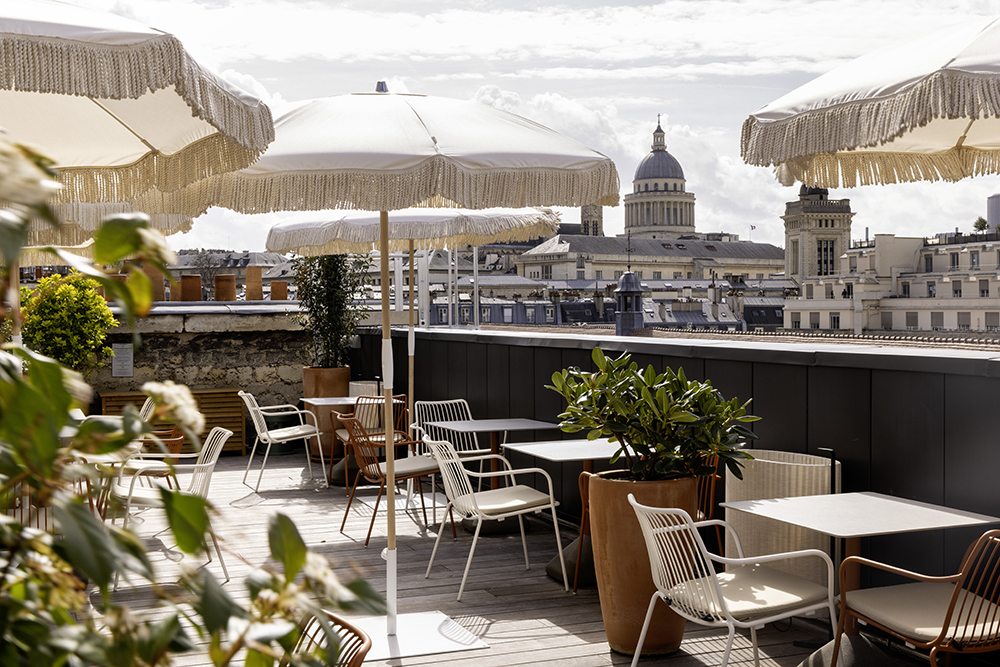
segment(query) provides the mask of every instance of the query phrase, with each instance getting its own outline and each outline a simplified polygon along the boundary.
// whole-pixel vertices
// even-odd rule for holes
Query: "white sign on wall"
[[[133,346],[129,343],[112,343],[112,350],[114,354],[112,361],[112,377],[132,377],[134,373],[133,370]]]

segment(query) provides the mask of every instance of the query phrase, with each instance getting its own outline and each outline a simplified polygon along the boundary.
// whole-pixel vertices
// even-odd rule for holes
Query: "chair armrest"
[[[291,415],[298,415],[300,424],[305,424],[304,416],[311,417],[312,425],[318,429],[318,421],[316,415],[312,412],[308,410],[302,410],[293,405],[286,405],[270,406],[267,408],[261,408],[261,412],[266,415],[268,414]],[[280,407],[280,411],[275,409]],[[272,411],[270,413],[266,411]]]
[[[850,564],[856,564],[870,567],[918,581],[929,583],[954,583],[960,580],[963,575],[961,573],[947,576],[930,576],[882,563],[858,556],[847,556],[841,563],[839,570],[840,591],[846,591],[846,567]]]
[[[547,482],[550,496],[554,497],[553,485],[551,477],[548,472],[540,468],[524,468],[514,469],[510,469],[493,472],[492,471],[479,473],[471,471],[466,471],[470,477],[484,478],[495,477],[509,476],[514,483],[516,475],[535,473],[543,475]],[[481,457],[473,457],[463,461],[491,458],[499,458],[507,462],[502,456],[496,455],[488,455]],[[509,467],[509,462],[506,463]]]
[[[828,586],[831,596],[834,589],[834,568],[832,560],[828,554],[818,549],[805,549],[795,551],[740,558],[727,558],[711,554],[707,554],[712,561],[727,565],[749,565],[801,558],[818,557],[826,563],[828,574]]]
[[[744,554],[739,536],[733,527],[723,520],[713,519],[711,520],[706,520],[694,523],[695,527],[699,528],[711,526],[721,526],[733,537],[737,551],[738,558],[743,558]],[[720,544],[720,549],[723,547]]]

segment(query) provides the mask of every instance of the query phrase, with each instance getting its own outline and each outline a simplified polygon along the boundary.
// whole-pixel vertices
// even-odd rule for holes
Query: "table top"
[[[530,430],[558,429],[558,424],[530,419],[518,418],[507,418],[505,419],[482,419],[426,422],[426,425],[460,432],[487,432]]]
[[[600,438],[591,441],[584,439],[558,440],[523,443],[509,443],[505,445],[505,449],[534,456],[545,460],[557,462],[584,461],[599,459],[608,460],[619,450],[619,443],[610,443],[608,438]]]
[[[761,516],[810,529],[839,538],[855,538],[958,527],[981,526],[1000,523],[1000,518],[965,511],[871,492],[830,494],[760,500],[724,502],[720,506]]]
[[[358,397],[314,397],[312,398],[303,398],[302,400],[305,405],[314,407],[327,406],[355,406]]]

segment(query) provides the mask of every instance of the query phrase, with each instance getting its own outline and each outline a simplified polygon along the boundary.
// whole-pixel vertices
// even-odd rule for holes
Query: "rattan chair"
[[[658,508],[640,505],[630,493],[628,498],[637,516],[649,555],[653,580],[657,589],[651,598],[632,664],[637,665],[657,600],[662,600],[676,613],[689,621],[711,627],[728,627],[728,637],[721,664],[726,667],[734,641],[736,628],[750,629],[755,665],[760,665],[755,628],[767,623],[827,608],[832,628],[835,616],[834,599],[834,571],[832,561],[826,553],[814,549],[744,558],[738,536],[731,532],[739,558],[726,558],[709,553],[697,528],[718,525],[732,532],[725,522],[713,520],[694,523],[686,511],[673,508]],[[807,557],[821,559],[827,567],[828,581],[827,587],[768,567],[761,563]],[[726,572],[717,573],[713,563],[725,564]]]
[[[324,610],[324,618],[329,628],[336,636],[336,654],[328,657],[326,664],[332,667],[360,667],[372,645],[370,637],[361,629],[331,612]],[[309,616],[302,624],[300,637],[293,650],[293,654],[302,654],[310,651],[317,647],[322,647],[330,650],[328,636],[322,622],[315,616]],[[292,662],[286,654],[279,663],[279,667],[286,667]]]
[[[385,400],[384,396],[358,396],[351,416],[362,424],[371,442],[383,444],[385,439],[385,427],[384,420]],[[406,445],[413,449],[418,443],[409,437],[408,427],[407,398],[405,394],[397,394],[392,397],[394,413],[393,418],[393,438],[397,445]],[[345,461],[351,453],[350,435],[346,426],[334,430],[335,438],[343,443]],[[344,469],[345,493],[349,487],[349,468],[345,464]],[[331,457],[328,475],[332,478],[334,462]],[[330,415],[334,422],[340,419],[339,415]]]
[[[357,488],[362,476],[370,483],[379,484],[379,490],[364,546],[368,546],[380,502],[387,480],[387,465],[379,460],[385,443],[384,435],[380,441],[374,441],[369,435],[362,422],[350,415],[341,415],[340,419],[348,431],[348,440],[356,458],[359,469],[350,492],[349,500],[340,531],[344,531]],[[428,523],[422,487],[419,483],[419,477],[432,475],[438,471],[438,466],[433,457],[418,455],[399,458],[394,461],[394,479],[396,483],[413,479],[417,481],[417,486],[420,493],[425,525]],[[396,511],[392,506],[388,511]]]
[[[937,653],[975,653],[1000,649],[1000,530],[992,530],[982,535],[969,549],[957,574],[940,577],[931,577],[856,556],[846,557],[840,567],[840,617],[831,663],[832,667],[836,667],[843,630],[849,616],[864,624],[870,624],[920,649],[929,649],[930,664],[935,666]],[[845,590],[847,568],[861,565],[875,568],[915,581],[908,583],[851,591]]]
[[[505,471],[478,473],[466,470],[464,462],[450,442],[446,441],[425,440],[440,469],[448,500],[448,509],[454,529],[454,519],[450,510],[455,507],[463,517],[476,519],[476,527],[457,599],[461,599],[484,520],[502,520],[516,516],[520,526],[526,569],[530,569],[523,519],[523,514],[538,513],[547,508],[551,512],[565,591],[569,588],[555,508],[558,503],[554,497],[551,476],[541,468],[512,469],[508,461],[500,455],[489,455],[483,458],[495,458],[503,462]],[[513,485],[479,492],[473,492],[470,477],[507,477]],[[548,492],[544,493],[528,486],[513,483],[516,475],[541,474],[548,483]],[[425,576],[429,577],[443,530],[439,530]]]

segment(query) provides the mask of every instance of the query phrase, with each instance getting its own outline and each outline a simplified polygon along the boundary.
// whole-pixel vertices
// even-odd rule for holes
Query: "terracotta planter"
[[[590,518],[594,559],[604,625],[611,650],[628,655],[634,654],[650,599],[655,590],[644,540],[635,513],[626,498],[631,492],[640,503],[651,506],[683,508],[695,517],[697,506],[697,479],[693,477],[660,481],[630,481],[613,478],[621,471],[613,471],[591,477],[589,485]],[[685,620],[673,612],[664,604],[657,604],[643,648],[643,655],[666,654],[679,649],[683,636]]]
[[[351,376],[350,367],[345,366],[337,368],[303,367],[303,398],[309,398],[348,396]],[[334,429],[340,427],[339,421],[333,420],[331,416],[332,408],[327,407],[317,411],[318,426],[321,432],[320,439],[324,453],[324,457],[341,456],[343,452],[335,452],[333,446],[333,437]],[[319,458],[314,441],[310,441],[310,446],[313,456]]]

